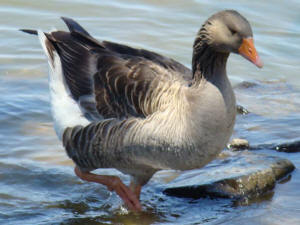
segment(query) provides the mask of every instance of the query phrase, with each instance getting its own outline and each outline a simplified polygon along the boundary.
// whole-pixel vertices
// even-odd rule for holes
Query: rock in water
[[[245,115],[249,114],[249,111],[247,109],[240,105],[238,105],[236,106],[237,112],[238,114]]]
[[[243,150],[245,149],[249,149],[250,147],[249,142],[245,139],[235,138],[228,144],[228,148],[233,151]]]
[[[166,189],[164,191],[165,194],[179,197],[185,197],[196,198],[209,196],[212,197],[219,197],[239,199],[249,199],[257,197],[273,189],[275,186],[277,180],[282,178],[295,169],[294,165],[289,160],[273,156],[253,153],[247,151],[245,152],[234,152],[228,153],[230,156],[226,158],[216,160],[205,167],[204,168],[185,172],[168,184]]]

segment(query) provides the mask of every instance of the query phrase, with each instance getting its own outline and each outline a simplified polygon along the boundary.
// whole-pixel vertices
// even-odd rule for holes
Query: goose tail
[[[51,42],[47,36],[51,36],[51,33],[46,35],[43,31],[25,30],[21,30],[27,33],[33,34],[37,34],[43,49],[48,59],[49,69],[49,82],[50,96],[52,116],[54,121],[54,126],[56,133],[60,140],[62,139],[62,135],[66,128],[80,125],[85,126],[91,122],[83,115],[83,113],[76,101],[73,99],[69,89],[65,81],[60,57],[56,49],[55,44]]]

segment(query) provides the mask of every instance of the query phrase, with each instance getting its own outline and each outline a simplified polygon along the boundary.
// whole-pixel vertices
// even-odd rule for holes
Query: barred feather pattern
[[[164,110],[166,102],[169,102],[169,97],[175,86],[174,83],[187,86],[187,82],[182,79],[182,78],[171,73],[165,69],[158,66],[151,62],[144,59],[133,59],[129,60],[126,60],[113,66],[106,70],[105,68],[100,70],[94,77],[95,81],[95,93],[98,112],[106,118],[116,117],[120,119],[123,118],[127,118],[132,116],[137,117],[144,118],[155,112]],[[104,64],[108,64],[112,59],[112,57],[107,58],[103,57],[100,61]],[[114,59],[119,61],[122,59]]]
[[[108,119],[100,122],[91,123],[87,126],[77,126],[70,128],[65,129],[63,136],[63,144],[69,157],[81,168],[85,170],[91,170],[99,168],[111,168],[115,162],[121,163],[119,161],[110,156],[115,155],[116,158],[118,156],[115,154],[111,154],[113,150],[115,152],[122,147],[122,137],[126,131],[131,127],[135,119],[119,121],[115,119]],[[106,155],[110,155],[109,157]]]

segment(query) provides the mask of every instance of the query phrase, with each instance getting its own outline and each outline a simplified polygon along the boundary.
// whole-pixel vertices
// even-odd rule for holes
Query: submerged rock
[[[235,88],[241,89],[245,89],[252,88],[258,86],[258,84],[254,82],[246,81],[244,81],[235,86]]]
[[[276,146],[275,149],[276,150],[280,152],[284,152],[291,153],[300,152],[300,141],[296,141],[294,142],[281,144]]]
[[[180,197],[188,197],[192,198],[207,197],[207,196],[240,199],[248,199],[255,198],[271,190],[275,187],[276,181],[282,178],[295,169],[294,165],[289,160],[273,156],[269,156],[261,154],[256,154],[246,151],[244,152],[231,152],[229,157],[216,160],[205,167],[204,168],[185,172],[170,183],[164,191],[165,194]]]
[[[263,149],[275,150],[279,152],[294,153],[300,152],[300,140],[297,141],[279,144],[262,144],[251,146],[253,145],[250,145],[244,149],[253,150],[265,150]],[[245,139],[234,139],[227,145],[228,149],[235,151],[238,150],[242,150],[244,146],[243,141]]]

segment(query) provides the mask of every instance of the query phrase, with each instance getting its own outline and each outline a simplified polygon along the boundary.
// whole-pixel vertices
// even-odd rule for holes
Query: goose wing
[[[191,71],[181,64],[171,59],[147,50],[131,48],[127,46],[105,41],[100,42],[95,39],[77,23],[73,20],[68,18],[62,18],[71,32],[57,31],[45,34],[60,56],[65,81],[72,97],[80,106],[86,117],[92,121],[98,120],[102,118],[127,118],[133,116],[142,118],[158,110],[161,105],[159,101],[159,97],[164,90],[173,82],[179,82],[186,86],[191,78]]]

